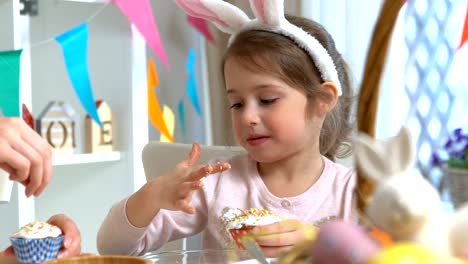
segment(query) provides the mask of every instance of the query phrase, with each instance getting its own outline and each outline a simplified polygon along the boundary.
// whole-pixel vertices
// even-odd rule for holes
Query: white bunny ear
[[[381,180],[411,169],[413,167],[415,156],[415,148],[413,144],[409,130],[404,126],[400,131],[398,135],[392,138],[385,140],[376,141],[365,134],[359,134],[354,143],[355,159],[358,168],[364,173],[366,177],[376,180]]]
[[[399,132],[397,136],[391,139],[388,143],[388,152],[389,150],[391,164],[389,165],[396,171],[405,171],[412,168],[414,166],[415,158],[415,148],[414,144],[412,140],[411,134],[408,128],[404,126]]]
[[[357,168],[367,177],[371,179],[376,181],[380,181],[388,177],[389,173],[385,171],[386,167],[386,163],[385,150],[380,147],[377,142],[366,134],[360,132],[354,142],[354,157]]]
[[[285,19],[284,14],[284,0],[250,0],[250,4],[256,18],[262,22],[268,25],[275,26],[280,26],[281,21]]]
[[[176,3],[188,14],[192,16],[202,18],[209,21],[213,22],[219,29],[226,33],[231,34],[238,32],[242,28],[251,20],[248,17],[243,11],[236,7],[222,0],[176,0]]]

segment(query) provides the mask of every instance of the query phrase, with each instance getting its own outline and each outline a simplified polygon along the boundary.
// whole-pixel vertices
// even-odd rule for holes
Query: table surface
[[[229,250],[214,250],[210,249],[208,250],[180,250],[161,252],[151,252],[144,255],[144,258],[149,259],[156,263],[183,263],[187,264],[224,263],[253,264],[260,263],[253,259],[244,251],[227,249]],[[274,259],[269,259],[269,263],[274,263]]]

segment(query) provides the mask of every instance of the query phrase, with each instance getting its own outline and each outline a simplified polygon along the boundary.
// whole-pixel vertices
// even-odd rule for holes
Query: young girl
[[[303,224],[317,224],[332,218],[341,218],[353,221],[357,219],[353,209],[355,178],[353,171],[333,162],[338,148],[350,131],[349,114],[352,94],[351,77],[345,62],[338,52],[330,35],[317,22],[297,17],[284,17],[281,1],[250,1],[257,19],[250,22],[242,11],[223,1],[200,1],[196,4],[180,0],[179,4],[190,14],[213,20],[223,31],[233,34],[222,64],[227,96],[229,101],[233,127],[237,141],[248,153],[213,165],[193,166],[201,154],[199,146],[195,143],[189,156],[172,171],[149,182],[134,194],[113,206],[98,233],[98,249],[101,254],[128,254],[139,255],[159,248],[167,242],[196,234],[203,231],[203,248],[223,248],[227,246],[220,217],[224,208],[229,207],[244,209],[263,208],[290,219],[296,219],[297,224],[287,225],[282,222],[255,228],[256,240],[266,256],[276,256],[304,240],[307,235]]]

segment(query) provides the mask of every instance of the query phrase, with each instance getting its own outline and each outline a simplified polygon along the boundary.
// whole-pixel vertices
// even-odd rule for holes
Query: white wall
[[[95,99],[105,99],[109,104],[114,114],[114,138],[116,149],[123,152],[122,160],[108,163],[70,165],[54,167],[52,180],[44,193],[36,201],[36,219],[45,220],[55,213],[65,213],[75,220],[81,230],[83,242],[83,252],[95,252],[95,237],[100,224],[111,205],[133,191],[132,142],[132,127],[131,80],[131,35],[130,26],[126,19],[115,6],[109,6],[89,23],[89,35],[88,58],[89,73],[94,92]],[[71,105],[77,113],[80,124],[77,130],[81,135],[81,142],[84,142],[84,121],[85,113],[78,100],[68,78],[60,46],[52,38],[82,23],[102,6],[97,4],[72,3],[61,1],[39,1],[39,15],[31,18],[31,44],[40,43],[45,40],[52,40],[34,47],[31,51],[33,114],[37,117],[50,100],[63,100]]]

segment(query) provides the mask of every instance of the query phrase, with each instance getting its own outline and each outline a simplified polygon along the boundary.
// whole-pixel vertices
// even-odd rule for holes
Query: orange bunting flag
[[[458,48],[459,50],[468,40],[468,4],[467,6],[467,12],[465,18],[463,30],[462,37],[460,44]]]
[[[148,87],[148,115],[150,120],[154,127],[158,129],[162,135],[163,135],[171,142],[173,142],[173,138],[165,122],[157,96],[155,92],[155,88],[159,82],[156,70],[154,63],[152,59],[150,59],[148,65],[148,79],[147,83]]]

